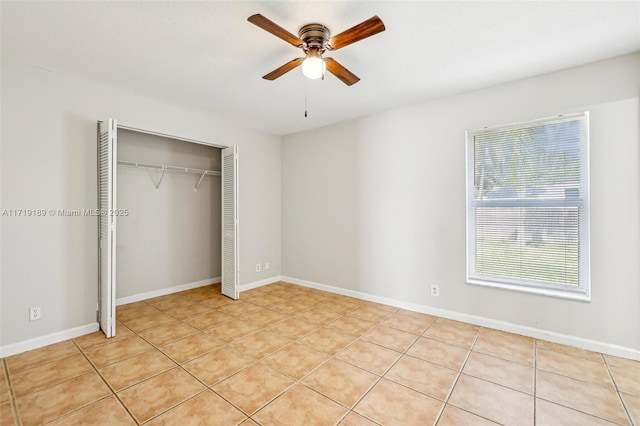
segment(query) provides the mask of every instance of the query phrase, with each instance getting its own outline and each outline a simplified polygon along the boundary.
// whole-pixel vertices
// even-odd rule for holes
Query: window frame
[[[590,227],[589,148],[590,144],[589,131],[589,112],[585,111],[522,122],[465,130],[466,192],[466,284],[496,288],[587,302],[591,301],[590,258]],[[475,273],[476,259],[476,207],[511,207],[522,204],[522,200],[476,200],[474,179],[475,173],[475,160],[474,139],[476,135],[492,132],[533,127],[567,121],[582,121],[581,147],[582,155],[580,167],[581,176],[580,189],[581,197],[574,200],[566,199],[556,201],[530,200],[524,202],[529,206],[538,205],[542,207],[565,206],[581,206],[583,210],[582,223],[579,222],[579,285],[574,288],[559,284],[544,283],[516,278],[506,278]]]

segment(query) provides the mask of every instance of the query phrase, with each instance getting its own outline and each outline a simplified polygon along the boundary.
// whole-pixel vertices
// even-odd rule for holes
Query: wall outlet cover
[[[30,307],[29,311],[29,315],[30,321],[39,320],[41,319],[41,315],[42,315],[40,307]]]

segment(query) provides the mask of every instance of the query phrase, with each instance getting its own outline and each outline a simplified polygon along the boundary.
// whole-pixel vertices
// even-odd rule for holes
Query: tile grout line
[[[277,394],[277,395],[261,406],[254,412],[251,415],[247,414],[248,418],[256,423],[258,423],[253,417],[268,406],[285,393],[297,385],[303,386],[313,391],[301,382],[302,380],[314,371],[318,369],[332,358],[332,355],[326,360],[321,363],[299,379],[290,376],[279,371],[267,364],[263,362],[263,360],[281,350],[298,342],[308,335],[323,327],[325,325],[321,324],[319,326],[275,350],[256,360],[257,363],[277,373],[289,378],[293,379],[293,383]],[[286,314],[288,317],[274,323],[277,324],[291,318],[295,317],[301,313],[309,311],[318,307],[311,304],[308,308],[293,314]],[[242,339],[263,330],[267,330],[272,324],[268,326],[264,326],[254,332],[240,338],[238,340]],[[219,383],[228,379],[240,372],[237,372],[232,375],[219,381]],[[306,320],[311,323],[318,324],[311,321]],[[264,308],[269,310],[268,306]],[[275,309],[270,309],[275,311]]]
[[[128,389],[134,386],[138,385],[167,372],[175,368],[179,368],[197,381],[205,387],[204,389],[188,398],[160,412],[148,419],[143,422],[144,424],[166,413],[202,393],[210,390],[237,409],[242,413],[249,418],[248,414],[247,414],[239,407],[234,404],[212,389],[213,385],[209,386],[204,382],[196,376],[184,368],[182,364],[190,362],[196,359],[206,355],[228,345],[226,343],[218,348],[212,350],[200,355],[197,357],[188,360],[183,363],[179,362],[163,352],[160,348],[136,332],[131,330],[135,335],[149,344],[153,348],[149,350],[155,349],[161,353],[177,365],[167,370],[158,373],[148,377],[125,388],[121,390]],[[238,371],[227,378],[223,379],[224,380],[237,374],[247,368],[252,364],[244,367]],[[183,339],[179,338],[173,341],[167,342],[165,343],[167,344]],[[209,334],[202,330],[198,329],[199,331],[208,335]],[[124,406],[126,409],[126,405],[121,401]],[[135,421],[139,424],[138,425],[142,424],[142,423]],[[166,312],[161,310],[161,312],[166,313]],[[188,337],[187,335],[182,338]],[[126,411],[129,411],[128,407]],[[118,397],[119,401],[121,399]],[[179,320],[183,322],[185,321]]]
[[[258,408],[253,414],[249,414],[231,401],[226,398],[220,393],[213,389],[213,387],[237,375],[243,371],[256,364],[259,364],[281,375],[287,376],[266,364],[262,363],[262,359],[266,358],[266,356],[261,359],[257,359],[247,354],[244,354],[254,359],[254,362],[244,367],[230,375],[219,380],[214,383],[210,386],[207,386],[207,388],[236,408],[250,419],[253,420],[251,417],[260,411],[280,396],[290,389],[299,383],[294,379],[294,383],[286,387],[281,391],[277,395],[270,399],[263,405]]]
[[[172,361],[176,362],[177,366],[181,368],[181,369],[206,387],[204,390],[172,407],[160,413],[153,417],[153,419],[165,413],[189,400],[203,392],[209,390],[224,400],[238,410],[249,419],[253,421],[252,416],[220,394],[213,389],[213,385],[214,386],[230,378],[235,376],[248,368],[252,365],[259,363],[267,368],[274,369],[264,364],[260,361],[271,354],[271,353],[260,359],[258,359],[248,354],[244,354],[254,359],[254,362],[242,368],[241,369],[209,386],[201,380],[196,376],[184,368],[182,364],[173,359],[174,358],[169,357]],[[271,403],[273,401],[297,384],[299,382],[295,382],[283,390],[252,414],[255,414]],[[225,341],[223,346],[219,348],[214,349],[185,362],[190,362],[196,359],[206,355],[219,349],[225,346],[228,346],[234,350],[239,351],[231,343]],[[164,355],[167,356],[159,347],[152,343],[136,332],[132,330],[137,336],[144,340],[148,343],[154,348],[160,352]],[[212,311],[216,311],[224,313],[228,315],[232,316],[237,319],[242,319],[242,317],[236,317],[232,315],[219,310],[218,308],[212,308],[211,307]],[[247,335],[242,337],[243,338],[247,337],[258,332],[266,329],[268,327],[263,327]],[[176,318],[169,314],[166,314],[171,316],[177,320],[182,322],[192,327],[193,327],[191,324],[186,323],[186,321]],[[194,327],[194,328],[205,334],[210,335],[207,331]],[[256,312],[260,312],[262,310],[267,309],[266,307],[261,307],[262,309]],[[150,377],[143,380],[139,383],[146,381],[151,378]],[[164,313],[168,313],[161,309],[157,308]],[[286,319],[284,318],[278,322],[284,321]],[[174,342],[180,340],[180,338],[173,341]],[[246,315],[250,315],[253,313],[247,313]],[[153,376],[152,377],[155,377],[161,373]],[[274,353],[281,348],[280,348],[273,352]],[[167,344],[172,342],[166,342]],[[255,304],[253,305],[260,306]],[[283,373],[278,372],[279,374]],[[150,421],[151,419],[146,420]]]
[[[406,349],[402,352],[399,352],[374,342],[370,342],[366,340],[361,340],[364,342],[370,343],[392,351],[400,353],[400,356],[387,367],[372,385],[354,404],[352,409],[348,413],[352,412],[369,420],[379,425],[379,423],[368,417],[353,410],[361,401],[365,399],[367,395],[371,392],[374,387],[384,379],[431,398],[434,398],[402,384],[386,378],[384,377],[405,355],[410,356],[407,353],[431,326],[436,321],[434,320],[419,334],[416,337],[412,343],[408,345]],[[378,323],[362,335],[355,340],[360,340],[362,336],[389,318],[393,314]],[[342,361],[348,363],[354,367],[363,369],[365,372],[367,370],[352,364],[347,361]],[[373,374],[378,374],[368,371]],[[347,347],[352,345],[350,343]],[[403,329],[398,331],[404,331]]]
[[[111,394],[115,396],[132,418],[136,424],[141,424],[139,423],[121,400],[115,391],[100,373],[97,367],[86,354],[74,339],[69,339],[79,351],[106,385],[111,392]],[[50,421],[65,417],[81,409],[107,398],[112,395],[108,395],[98,399],[68,412],[49,420]],[[8,368],[6,365],[4,357],[2,360],[5,371],[6,378],[9,385],[10,394],[13,398],[13,387],[9,379]],[[147,352],[157,347],[146,340],[136,332],[132,330],[124,324],[122,325],[126,327],[136,336],[144,340],[152,346],[149,350],[141,352],[142,353]],[[18,424],[21,424],[21,420],[18,412],[17,411],[17,403],[14,408],[14,415]],[[67,382],[90,372],[90,370],[63,381],[59,383]],[[133,355],[106,365],[111,365],[124,360],[129,359],[139,354]],[[65,355],[67,356],[60,357],[44,362],[43,364],[64,358],[71,355]],[[95,345],[91,349],[107,345],[113,342],[106,342],[108,343]],[[159,311],[165,312],[158,308],[145,302],[148,305]],[[176,366],[181,366],[178,362]],[[162,373],[160,373],[153,376],[154,377]],[[205,390],[208,388],[205,384]],[[51,386],[46,387],[50,388]]]
[[[536,423],[537,401],[537,362],[538,362],[537,358],[538,352],[537,354],[538,346],[538,339],[534,339],[534,352],[533,369],[533,373],[534,377],[533,378],[533,418],[534,426]]]
[[[578,408],[569,406],[562,403],[561,402],[540,397],[540,399],[549,403],[555,405],[562,407],[571,411],[573,411],[592,417],[614,424],[618,424],[611,420],[603,417],[599,414],[590,413]],[[609,388],[604,388],[615,393],[619,396],[619,392]],[[625,405],[622,403],[623,408],[625,408],[625,414],[627,414]],[[558,374],[552,373],[548,373],[551,374],[556,375]],[[559,377],[565,377],[564,375]],[[586,382],[582,383],[590,384]],[[545,372],[545,370],[540,370]]]
[[[140,424],[135,417],[124,403],[120,398],[112,387],[99,371],[97,367],[78,344],[75,339],[71,339],[73,343],[83,356],[87,360],[94,370],[95,372],[105,384],[111,392],[112,394],[118,401],[137,425],[141,425]],[[108,398],[108,396],[97,400],[99,401],[103,399]],[[90,404],[96,403],[95,401]]]
[[[173,361],[178,366],[182,367],[182,364],[165,353],[160,347],[166,345],[171,344],[196,334],[201,333],[211,336],[223,342],[223,345],[219,347],[206,352],[184,362],[187,363],[206,355],[221,348],[221,347],[229,345],[229,342],[224,341],[213,336],[206,331],[208,330],[223,325],[236,319],[242,319],[242,317],[237,317],[233,315],[225,313],[216,307],[215,308],[201,303],[202,301],[193,301],[193,304],[202,305],[212,310],[210,312],[219,312],[232,317],[232,319],[214,325],[206,329],[199,328],[185,321],[189,318],[195,317],[208,314],[209,312],[201,313],[183,318],[178,318],[163,309],[158,308],[153,305],[148,304],[163,313],[184,324],[197,330],[196,332],[165,342],[161,345],[156,345],[139,333],[153,328],[153,326],[144,329],[137,332],[130,328],[129,329],[137,336],[146,342],[154,348]],[[209,387],[204,383],[183,368],[182,369],[186,372],[191,375],[207,387]],[[245,337],[253,334],[260,330],[257,330],[242,337]]]
[[[209,389],[207,385],[188,371],[182,367],[180,363],[166,354],[157,346],[126,325],[126,323],[122,322],[123,326],[130,330],[135,336],[141,339],[150,345],[150,349],[131,356],[120,359],[104,366],[104,367],[112,365],[150,351],[155,349],[175,363],[175,366],[170,368],[167,370],[159,372],[148,377],[138,382],[132,384],[120,390],[121,391],[127,389],[156,377],[178,367],[202,384],[206,388],[191,397],[159,413],[151,418],[146,420],[145,423],[159,416],[192,398]],[[102,376],[95,366],[94,367],[100,376],[110,388],[118,400],[138,425],[141,424],[130,411],[121,399],[118,394],[108,383]],[[159,311],[170,316],[175,319],[192,327],[191,325],[169,314],[165,311],[150,304],[144,301],[141,301]],[[168,344],[190,336],[188,335],[165,343]],[[196,327],[194,327],[198,332],[202,332],[208,334]],[[194,304],[199,304],[199,302],[195,302]],[[196,332],[191,334],[198,334]],[[208,353],[213,352],[212,351],[206,352]],[[202,356],[207,354],[205,352]],[[192,361],[190,359],[186,362]],[[145,331],[146,329],[139,331]]]
[[[397,360],[393,362],[391,366],[382,374],[380,381],[383,378],[398,384],[433,399],[439,401],[438,399],[424,393],[411,388],[411,387],[405,385],[394,381],[385,377],[398,362],[405,356],[412,356],[407,354],[407,353],[432,325],[436,323],[437,319],[435,319],[427,326],[423,332],[416,337],[412,343],[408,346]],[[443,404],[439,411],[434,422],[434,426],[439,419],[445,406],[446,406],[446,402],[443,402]]]
[[[336,355],[352,345],[357,340],[365,334],[372,330],[376,327],[377,323],[376,324],[367,329],[361,336],[354,336],[355,338],[350,343],[339,349],[336,353],[332,354],[324,361],[298,379],[298,383],[308,389],[319,394],[326,398],[346,408],[347,410],[346,414],[335,423],[338,424],[346,419],[347,416],[353,412],[353,408],[366,396],[380,380],[380,376],[353,405],[353,407],[347,407],[331,398],[312,388],[301,382],[334,358],[336,361],[347,362],[335,357]],[[336,328],[334,327],[326,327],[331,324],[348,315],[346,315],[362,306],[362,304],[345,312],[337,312],[340,316],[331,321],[300,337],[296,342],[298,342],[315,331],[325,327],[328,328]],[[346,334],[351,334],[339,329],[338,328],[337,331]],[[326,302],[319,306],[319,308],[331,302]],[[315,351],[322,352],[314,348],[309,348]],[[346,363],[355,367],[360,368],[350,363]],[[363,318],[351,317],[350,318],[362,319]],[[300,343],[299,344],[304,345],[304,343]]]
[[[362,336],[381,324],[381,323],[394,314],[392,313],[378,322],[370,321],[374,324],[359,336],[350,333],[340,329],[336,329],[338,332],[355,337],[349,344],[337,350],[337,352],[333,354],[329,354],[329,358],[322,362],[298,379],[297,378],[295,384],[289,387],[275,398],[271,400],[254,413],[255,414],[263,409],[272,402],[289,389],[296,385],[300,385],[311,391],[316,393],[334,402],[343,407],[347,410],[344,416],[338,420],[337,424],[345,419],[349,414],[354,413],[361,416],[362,415],[352,410],[375,386],[382,378],[382,375],[379,376],[374,373],[343,360],[336,358],[336,355],[352,345],[355,341],[360,340]],[[353,407],[348,407],[336,400],[310,387],[303,382],[304,379],[308,377],[331,360],[335,360],[339,362],[344,362],[354,367],[378,376],[376,380],[366,391],[353,405]],[[364,305],[364,303],[343,312],[335,312],[339,314],[338,317],[325,323],[318,324],[318,327],[301,336],[284,347],[296,343],[304,345],[304,343],[299,343],[303,338],[322,328],[334,329],[336,328],[327,326],[344,317],[348,317],[366,321],[362,318],[347,315],[356,310]],[[320,308],[331,302],[329,301],[318,306],[315,308]],[[259,362],[270,355],[282,349],[281,348],[262,358]],[[313,347],[309,349],[327,354],[327,352],[319,351]],[[392,367],[390,366],[384,371],[383,375]],[[299,312],[301,313],[313,309],[313,308]],[[290,316],[290,318],[294,318],[298,314]],[[400,356],[394,363],[394,364],[402,357]],[[372,342],[368,342],[376,345],[381,346]],[[420,337],[417,335],[416,340]],[[274,370],[281,374],[280,372],[274,369]],[[271,368],[270,366],[266,365],[267,367]]]
[[[537,362],[537,351],[539,339],[535,339],[535,346],[536,350],[534,356],[534,408],[537,407],[537,379],[538,371],[580,382],[587,385],[599,387],[610,391],[614,391],[621,400],[620,393],[617,388],[615,381],[610,373],[608,364],[603,362],[610,376],[614,385],[614,389],[602,385],[568,376],[559,372],[538,369]],[[552,404],[596,418],[613,423],[613,421],[591,413],[586,412],[580,409],[563,404],[558,401],[553,401],[543,398],[539,398]],[[593,362],[597,362],[573,355],[557,351],[553,351],[570,357]],[[630,418],[630,416],[623,401],[621,401],[622,405],[625,410],[628,417]],[[539,349],[552,351],[551,349],[541,348]]]
[[[140,425],[146,424],[159,417],[170,411],[191,400],[208,391],[209,391],[209,388],[206,388],[173,406],[164,411],[162,411],[154,415],[148,419],[141,423],[136,421],[137,424]],[[245,419],[241,420],[244,421]]]
[[[94,367],[99,370],[100,369],[110,367],[120,362],[125,361],[145,353],[150,351],[155,348],[151,347],[153,348],[148,348],[137,353],[131,355],[127,355],[122,358],[116,360],[111,362],[109,362],[99,367]],[[130,336],[133,337],[140,337],[138,336]],[[126,339],[121,339],[124,340]]]
[[[262,405],[251,414],[247,414],[244,410],[239,410],[247,415],[247,418],[257,423],[259,423],[252,417],[257,414],[277,399],[295,386],[299,384],[296,380],[294,383],[290,385],[281,391],[275,396]],[[236,405],[233,404],[216,391],[212,389],[210,389],[222,398],[226,400],[235,407]],[[217,383],[219,383],[227,379],[226,378]],[[266,366],[264,367],[271,368]],[[236,408],[240,409],[239,407]]]
[[[359,337],[354,336],[355,338],[347,345],[339,349],[336,353],[332,354],[315,349],[308,346],[303,343],[299,343],[303,338],[320,329],[325,327],[330,324],[347,315],[341,312],[339,317],[333,320],[328,323],[321,324],[319,327],[300,337],[296,340],[290,344],[297,343],[303,345],[314,351],[330,355],[327,359],[306,373],[302,375],[299,379],[294,379],[296,380],[296,384],[304,387],[346,408],[347,410],[346,414],[342,418],[338,420],[337,424],[342,421],[353,411],[352,408],[347,407],[337,401],[306,385],[303,380],[308,377],[323,366],[333,359],[337,361],[343,361],[335,357],[339,353],[345,349],[353,344]],[[380,380],[378,379],[365,393],[365,394],[369,392],[372,387]],[[266,407],[266,406],[272,402],[271,400],[269,403],[264,405],[259,411]],[[355,407],[359,403],[360,399],[352,406]],[[340,330],[336,330],[345,334],[350,334]],[[350,312],[358,308],[355,308],[347,311]],[[376,326],[372,326],[367,332],[375,327]],[[278,351],[274,351],[274,353]]]
[[[336,424],[343,421],[349,414],[354,413],[371,421],[376,424],[380,424],[353,410],[371,391],[382,379],[384,374],[392,367],[390,366],[381,376],[374,373],[335,357],[336,354],[341,352],[345,349],[352,345],[355,341],[361,339],[358,337],[350,344],[341,349],[320,365],[303,376],[300,380],[300,382],[318,369],[332,359],[347,363],[355,368],[359,368],[372,374],[378,376],[374,382],[364,393],[360,398],[358,398],[351,408],[345,406],[339,402],[309,387],[303,383],[299,383],[314,392],[318,393],[322,396],[331,400],[348,409],[347,412]],[[393,363],[397,362],[397,360]]]
[[[460,378],[463,374],[500,387],[515,392],[529,396],[533,396],[526,392],[506,386],[506,385],[497,383],[485,378],[476,377],[468,373],[462,373],[472,353],[475,353],[495,358],[505,362],[507,362],[521,366],[531,368],[535,371],[531,366],[503,358],[497,355],[483,352],[475,350],[475,347],[482,333],[482,329],[492,330],[484,327],[479,327],[477,335],[462,366],[458,377],[454,386],[452,389],[447,402],[451,395]],[[486,417],[478,413],[450,404],[448,404],[454,407],[478,417],[485,419],[493,423],[497,423],[497,421]]]
[[[58,382],[46,386],[40,389],[21,395],[23,397],[48,390],[58,385],[69,382],[80,377],[91,373],[91,370],[88,370],[78,373],[74,376],[66,378]],[[19,374],[41,366],[68,358],[78,354],[68,354],[41,363],[22,370],[14,374]],[[47,423],[54,421],[59,418],[61,418],[81,409],[86,407],[109,396],[106,396],[76,408],[68,412],[51,419],[47,420]],[[15,396],[16,402],[16,412],[17,410],[17,403],[18,395]],[[75,345],[74,339],[69,339],[73,344]],[[15,394],[15,389],[13,389],[13,385],[10,386]],[[21,418],[19,422],[22,422]],[[84,354],[82,354],[84,358]]]
[[[378,379],[356,403],[354,407],[365,398],[368,393],[384,378],[384,379],[408,389],[419,393],[437,401],[443,401],[421,391],[416,390],[409,386],[391,379],[386,378],[385,375],[405,356],[411,357],[424,362],[453,371],[457,372],[456,382],[461,372],[454,369],[431,362],[409,354],[408,351],[418,342],[420,338],[428,338],[424,334],[431,326],[437,322],[438,316],[426,326],[424,330],[417,334],[404,330],[386,325],[384,321],[399,311],[397,311],[386,318],[378,322],[372,329],[379,325],[383,325],[399,331],[411,334],[416,336],[412,343],[402,352],[398,352],[401,355],[380,375]],[[441,416],[446,406],[446,402],[453,391],[454,384],[448,393],[436,419],[436,423]],[[395,350],[379,344],[365,340],[361,340],[364,342],[370,343],[377,346],[397,352]],[[471,352],[471,350],[467,348],[468,353],[465,359],[465,363]],[[473,342],[478,338],[479,331],[477,331]],[[347,361],[343,361],[358,368],[362,368],[352,364]],[[442,342],[450,345],[452,344],[446,342]],[[460,346],[452,345],[453,346],[461,348]],[[360,340],[362,336],[361,336],[356,340]],[[356,414],[361,415],[357,411]],[[364,416],[370,420],[368,417]]]
[[[440,420],[449,401],[449,400],[453,393],[456,387],[464,369],[470,357],[474,347],[475,346],[480,335],[481,328],[478,328],[474,340],[468,350],[468,352],[462,364],[455,380],[451,388],[446,397],[442,408],[434,424],[437,424]],[[475,413],[471,414],[479,415]]]
[[[601,362],[588,358],[584,356],[578,355],[572,353],[562,352],[561,350],[553,348],[541,346],[539,349],[546,351],[552,352],[563,355],[568,356],[579,359],[583,361],[588,361],[599,364],[605,364],[604,358],[602,356],[603,354],[598,352],[588,351],[600,355],[602,360]],[[538,342],[542,342],[542,339],[534,338]],[[580,349],[579,347],[574,349]],[[575,347],[567,346],[573,348]]]
[[[354,411],[354,409],[371,391],[382,379],[382,375],[376,378],[372,385],[368,387],[361,397],[356,400],[351,407],[347,407],[343,404],[325,395],[320,392],[308,387],[308,388],[333,401],[348,409],[347,412],[340,421],[343,421],[349,414],[354,413],[358,415],[362,415],[359,413]],[[370,372],[366,370],[351,364],[348,364],[356,368],[357,368],[375,375],[375,373]],[[347,362],[337,358],[336,359],[334,354],[330,359],[335,359],[336,361]],[[311,374],[310,372],[307,376]]]
[[[611,372],[609,370],[609,366],[606,362],[602,362],[602,363],[577,356],[565,353],[544,348],[539,348],[545,351],[550,351],[559,354],[567,356],[571,358],[576,358],[582,361],[587,361],[596,364],[600,365],[604,365],[613,384],[614,388],[609,387],[603,384],[592,382],[594,381],[588,381],[582,378],[573,377],[566,374],[565,372],[556,370],[544,369],[540,368],[540,371],[547,373],[552,374],[573,380],[578,381],[585,384],[602,388],[610,390],[618,391],[617,386]],[[537,358],[537,350],[535,355]],[[538,340],[536,338],[536,343]]]
[[[564,372],[539,369],[537,365],[537,348],[544,350],[560,354],[568,357],[590,362],[596,364],[606,364],[603,358],[603,362],[599,362],[577,355],[567,353],[552,349],[537,346],[540,340],[541,339],[534,339],[534,362],[533,366],[534,372],[534,421],[535,419],[535,410],[537,406],[537,376],[539,371],[580,382],[590,386],[596,386],[611,391],[611,388],[601,384],[574,377],[568,376]],[[600,416],[588,413],[582,410],[562,404],[557,401],[548,401],[554,404],[591,416],[605,420]],[[524,366],[527,365],[515,361],[509,360],[493,354],[482,352],[477,352],[489,356],[495,357],[502,360]],[[492,382],[487,379],[481,379],[507,388],[512,389],[508,386]],[[513,389],[514,390],[522,393],[522,391],[517,389]],[[602,357],[602,353],[598,353]]]
[[[614,385],[615,390],[617,395],[631,425],[634,425],[635,423],[627,407],[623,398],[622,398],[620,390],[606,358],[603,355],[603,360],[608,373]]]
[[[352,318],[366,321],[370,321],[357,316],[349,315],[360,308],[367,306],[366,301],[346,311],[331,311],[337,313],[338,317],[326,322],[320,324],[312,330],[291,341],[258,359],[246,353],[253,361],[248,365],[242,368],[231,375],[220,380],[211,386],[207,386],[206,384],[184,368],[183,365],[193,360],[188,360],[183,363],[179,363],[169,356],[158,346],[152,343],[137,332],[131,330],[132,334],[149,344],[151,348],[142,352],[119,360],[107,365],[112,365],[116,363],[133,357],[154,349],[170,359],[175,365],[168,370],[178,367],[202,384],[206,388],[146,420],[144,423],[151,421],[209,390],[237,409],[248,419],[255,421],[252,416],[260,412],[279,398],[295,386],[299,385],[336,403],[340,406],[345,408],[346,412],[341,418],[336,421],[336,424],[344,421],[351,413],[373,421],[373,420],[353,410],[384,378],[403,387],[439,401],[440,400],[420,391],[417,391],[411,387],[394,381],[385,377],[394,366],[405,356],[413,357],[407,353],[421,338],[431,338],[424,335],[433,325],[438,323],[439,317],[430,322],[428,326],[420,333],[416,334],[408,332],[415,337],[411,343],[401,352],[398,358],[394,361],[378,376],[373,383],[359,399],[353,404],[352,408],[347,407],[339,402],[311,388],[304,383],[302,381],[332,360],[346,363],[356,368],[372,373],[367,368],[363,368],[353,364],[349,361],[338,358],[338,354],[342,352],[358,341],[366,342],[379,347],[394,350],[378,343],[362,339],[362,337],[375,328],[381,326],[390,327],[391,329],[407,333],[407,331],[384,323],[387,320],[398,313],[398,309],[392,312],[388,312],[386,316],[380,320],[372,321],[373,325],[363,333],[352,334],[335,327],[330,327],[330,325],[343,318]],[[215,385],[228,379],[240,373],[256,363],[278,373],[293,379],[293,383],[280,392],[259,408],[251,415],[246,413],[238,407],[212,389]],[[354,337],[350,343],[339,349],[334,354],[329,353],[329,357],[306,373],[299,379],[294,378],[277,370],[264,362],[265,359],[286,347],[295,344],[301,344],[307,346],[302,341],[305,337],[323,328],[330,329]],[[472,354],[481,334],[483,327],[479,327],[474,339],[469,349],[464,348],[468,351],[460,368],[457,372],[455,379],[436,418],[434,424],[442,420],[443,414],[455,389]],[[283,314],[287,316],[273,323],[268,323],[253,332],[241,337],[235,340],[242,339],[260,331],[269,331],[276,332],[268,329],[272,326],[289,319],[305,319],[297,316],[303,313],[315,309],[321,309],[325,306],[330,304],[332,300],[326,300],[318,304],[313,304],[301,311],[293,313],[281,312]],[[536,419],[537,399],[537,378],[538,372],[547,371],[538,369],[538,352],[540,340],[534,338],[533,379],[533,419],[535,424]],[[122,401],[114,390],[98,370],[97,366],[91,361],[86,353],[74,339],[68,339],[72,340],[75,346],[89,363],[111,392],[125,409],[136,424],[140,424]],[[622,398],[622,393],[618,387],[618,384],[613,376],[612,367],[601,354],[598,354],[602,357],[609,376],[614,386],[614,390],[617,394],[618,398],[624,409],[628,420],[633,424],[630,412]],[[21,423],[17,407],[17,399],[15,396],[13,386],[10,380],[8,372],[8,365],[5,359],[2,359],[4,369],[7,382],[9,386],[10,398],[14,415],[19,426]],[[189,324],[185,321],[175,317],[166,311],[148,303],[145,301],[141,301],[146,305],[150,306],[157,311],[166,314],[174,319],[198,330],[196,333],[202,333],[209,336],[216,337],[209,334],[208,330],[224,323],[205,329],[200,329]],[[51,421],[69,416],[73,413],[105,399],[111,395],[108,395],[90,403],[50,420]],[[200,355],[194,359],[200,358],[225,346],[244,354],[244,352],[233,346],[232,342],[224,341],[215,337],[223,343],[220,347]],[[194,299],[189,302],[205,306],[213,311],[217,311],[236,318],[235,316],[220,310],[201,303],[202,301],[208,299],[195,300],[199,295],[193,295]],[[549,371],[548,373],[575,380],[591,385],[598,386],[611,390],[611,388],[560,374],[555,372]],[[572,354],[566,353],[559,350],[542,348],[543,349],[584,360],[594,362],[593,360]],[[570,407],[566,407],[558,402],[554,401],[549,402],[574,411],[599,418],[599,416],[587,413]],[[520,365],[523,364],[488,353],[484,355],[493,357]],[[125,389],[148,380],[166,372],[166,370],[129,386]],[[250,301],[245,302],[250,303],[261,308],[258,312],[267,309],[278,312],[280,312],[269,307],[264,307]],[[279,289],[273,290],[282,292],[273,296],[287,299],[283,296],[284,289]],[[187,335],[169,341],[162,344],[173,343],[189,336]],[[296,297],[294,301],[303,299],[304,294],[295,293]],[[440,366],[439,364],[416,357],[416,358],[431,364]],[[241,320],[256,312],[250,312],[240,317]],[[475,415],[484,418],[484,417],[464,409],[461,410]],[[441,341],[437,339],[432,340],[451,345],[451,343]],[[101,345],[97,345],[91,348],[105,346],[111,342]],[[510,389],[507,385],[498,385]],[[148,328],[144,328],[141,332],[148,330]],[[497,384],[489,380],[487,382]],[[314,347],[310,349],[317,351]],[[123,327],[130,328],[123,324]],[[457,344],[452,346],[460,347]],[[449,367],[443,366],[442,367],[450,369]],[[190,294],[182,296],[192,296]]]
[[[8,386],[9,398],[9,403],[11,404],[13,416],[14,416],[14,421],[18,426],[22,426],[22,421],[18,411],[17,400],[10,377],[8,369],[8,366],[6,362],[6,358],[2,358],[2,367],[4,371],[6,381]]]
[[[47,386],[43,388],[22,396],[26,396],[35,393],[41,392],[63,383],[66,383],[85,375],[90,374],[93,370],[86,370],[72,377],[67,378],[56,383]],[[47,420],[46,423],[49,423],[58,419],[62,418],[102,400],[107,398],[112,395],[107,395],[97,399],[51,419]],[[64,356],[43,362],[43,363],[21,371],[27,371],[32,368],[34,368],[72,356],[77,354],[69,354]],[[82,351],[74,340],[75,339],[69,339],[76,347],[81,355],[85,358],[93,369],[96,370],[96,368],[93,364]],[[104,380],[100,374],[96,371],[95,371],[100,379],[104,382]],[[113,393],[111,387],[106,383],[105,383],[109,389]]]
[[[252,417],[260,412],[286,392],[296,386],[301,386],[346,408],[346,413],[335,423],[338,424],[344,420],[353,410],[337,401],[319,392],[303,383],[304,379],[312,374],[333,359],[340,360],[334,357],[337,354],[331,354],[309,347],[309,349],[329,355],[327,359],[322,362],[303,375],[298,379],[283,373],[263,362],[263,360],[286,347],[296,344],[307,346],[299,342],[305,337],[322,328],[332,328],[326,326],[345,316],[348,313],[358,308],[348,309],[347,313],[331,311],[340,315],[338,317],[328,322],[319,324],[304,318],[301,319],[316,325],[317,327],[302,335],[296,339],[261,358],[257,362],[274,371],[294,379],[294,383],[285,389],[272,399],[271,399],[252,414],[249,419],[257,423]],[[329,302],[316,306],[312,305],[307,309],[298,312],[289,316],[289,317],[278,322],[282,322],[288,319],[295,318],[300,314],[315,309],[320,308]],[[340,349],[336,353],[340,352],[352,344],[356,340],[360,338],[355,336],[351,343]],[[350,334],[338,329],[337,331],[346,334]],[[260,330],[266,330],[270,327],[264,327]]]
[[[548,370],[540,368],[539,370],[544,373],[551,374],[572,380],[574,380],[590,386],[593,386],[611,391],[618,392],[616,384],[609,371],[609,366],[604,363],[596,363],[599,364],[603,364],[606,368],[610,378],[612,378],[613,388],[602,384],[589,381],[583,379],[570,376],[560,371],[556,371]],[[570,357],[575,358],[580,358],[573,356],[569,355]],[[583,357],[579,359],[584,360]],[[538,368],[535,369],[538,370]]]
[[[165,356],[172,360],[176,365],[176,366],[203,385],[205,389],[169,408],[156,414],[151,418],[146,420],[145,423],[166,413],[189,400],[194,398],[204,392],[210,391],[228,403],[249,419],[252,417],[242,409],[214,390],[213,386],[238,374],[259,361],[253,357],[255,361],[252,363],[244,367],[227,377],[215,383],[210,386],[192,373],[184,368],[183,364],[187,363],[207,355],[224,347],[228,346],[234,350],[238,350],[230,344],[230,342],[223,341],[223,345],[199,355],[182,363],[179,362],[168,355],[158,346],[148,340],[132,329],[131,331],[139,337],[152,346],[152,348],[157,350]],[[155,308],[161,312],[166,314],[179,321],[199,331],[190,335],[175,339],[175,340],[166,342],[163,344],[169,344],[198,333],[202,333],[211,336],[206,330],[203,330],[190,324],[185,321],[188,317],[181,319],[177,318],[174,316],[159,308]],[[137,385],[166,372],[166,370],[155,375],[146,378],[128,387]],[[212,312],[217,311],[233,317],[235,319],[242,319],[219,310],[218,308],[214,308],[203,304],[202,305],[210,308]],[[243,338],[255,333],[263,329],[262,328],[242,337]],[[207,314],[206,312],[201,314],[193,315],[193,317]],[[223,323],[215,325],[211,328],[227,323],[223,321]],[[199,302],[194,302],[194,304],[202,304]],[[276,398],[281,395],[279,393]],[[146,329],[139,331],[145,331]],[[245,422],[245,419],[241,420]],[[174,368],[173,366],[170,370]],[[289,389],[288,387],[285,391]],[[228,322],[233,320],[229,320]]]

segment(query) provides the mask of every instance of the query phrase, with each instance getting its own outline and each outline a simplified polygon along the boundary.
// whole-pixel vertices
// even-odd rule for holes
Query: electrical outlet
[[[439,291],[439,286],[437,285],[431,285],[431,296],[435,297],[439,297],[440,296]]]
[[[267,262],[265,264],[265,270],[269,270],[270,268],[270,264],[271,263]]]
[[[256,272],[261,272],[261,265],[262,264],[258,263],[256,265]]]
[[[40,320],[42,315],[40,307],[30,307],[29,313],[30,317],[30,321]]]

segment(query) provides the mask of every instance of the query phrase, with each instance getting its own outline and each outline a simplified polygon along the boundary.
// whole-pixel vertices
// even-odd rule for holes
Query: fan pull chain
[[[305,78],[305,106],[304,117],[306,118],[308,116],[307,105],[307,91],[308,83]]]

